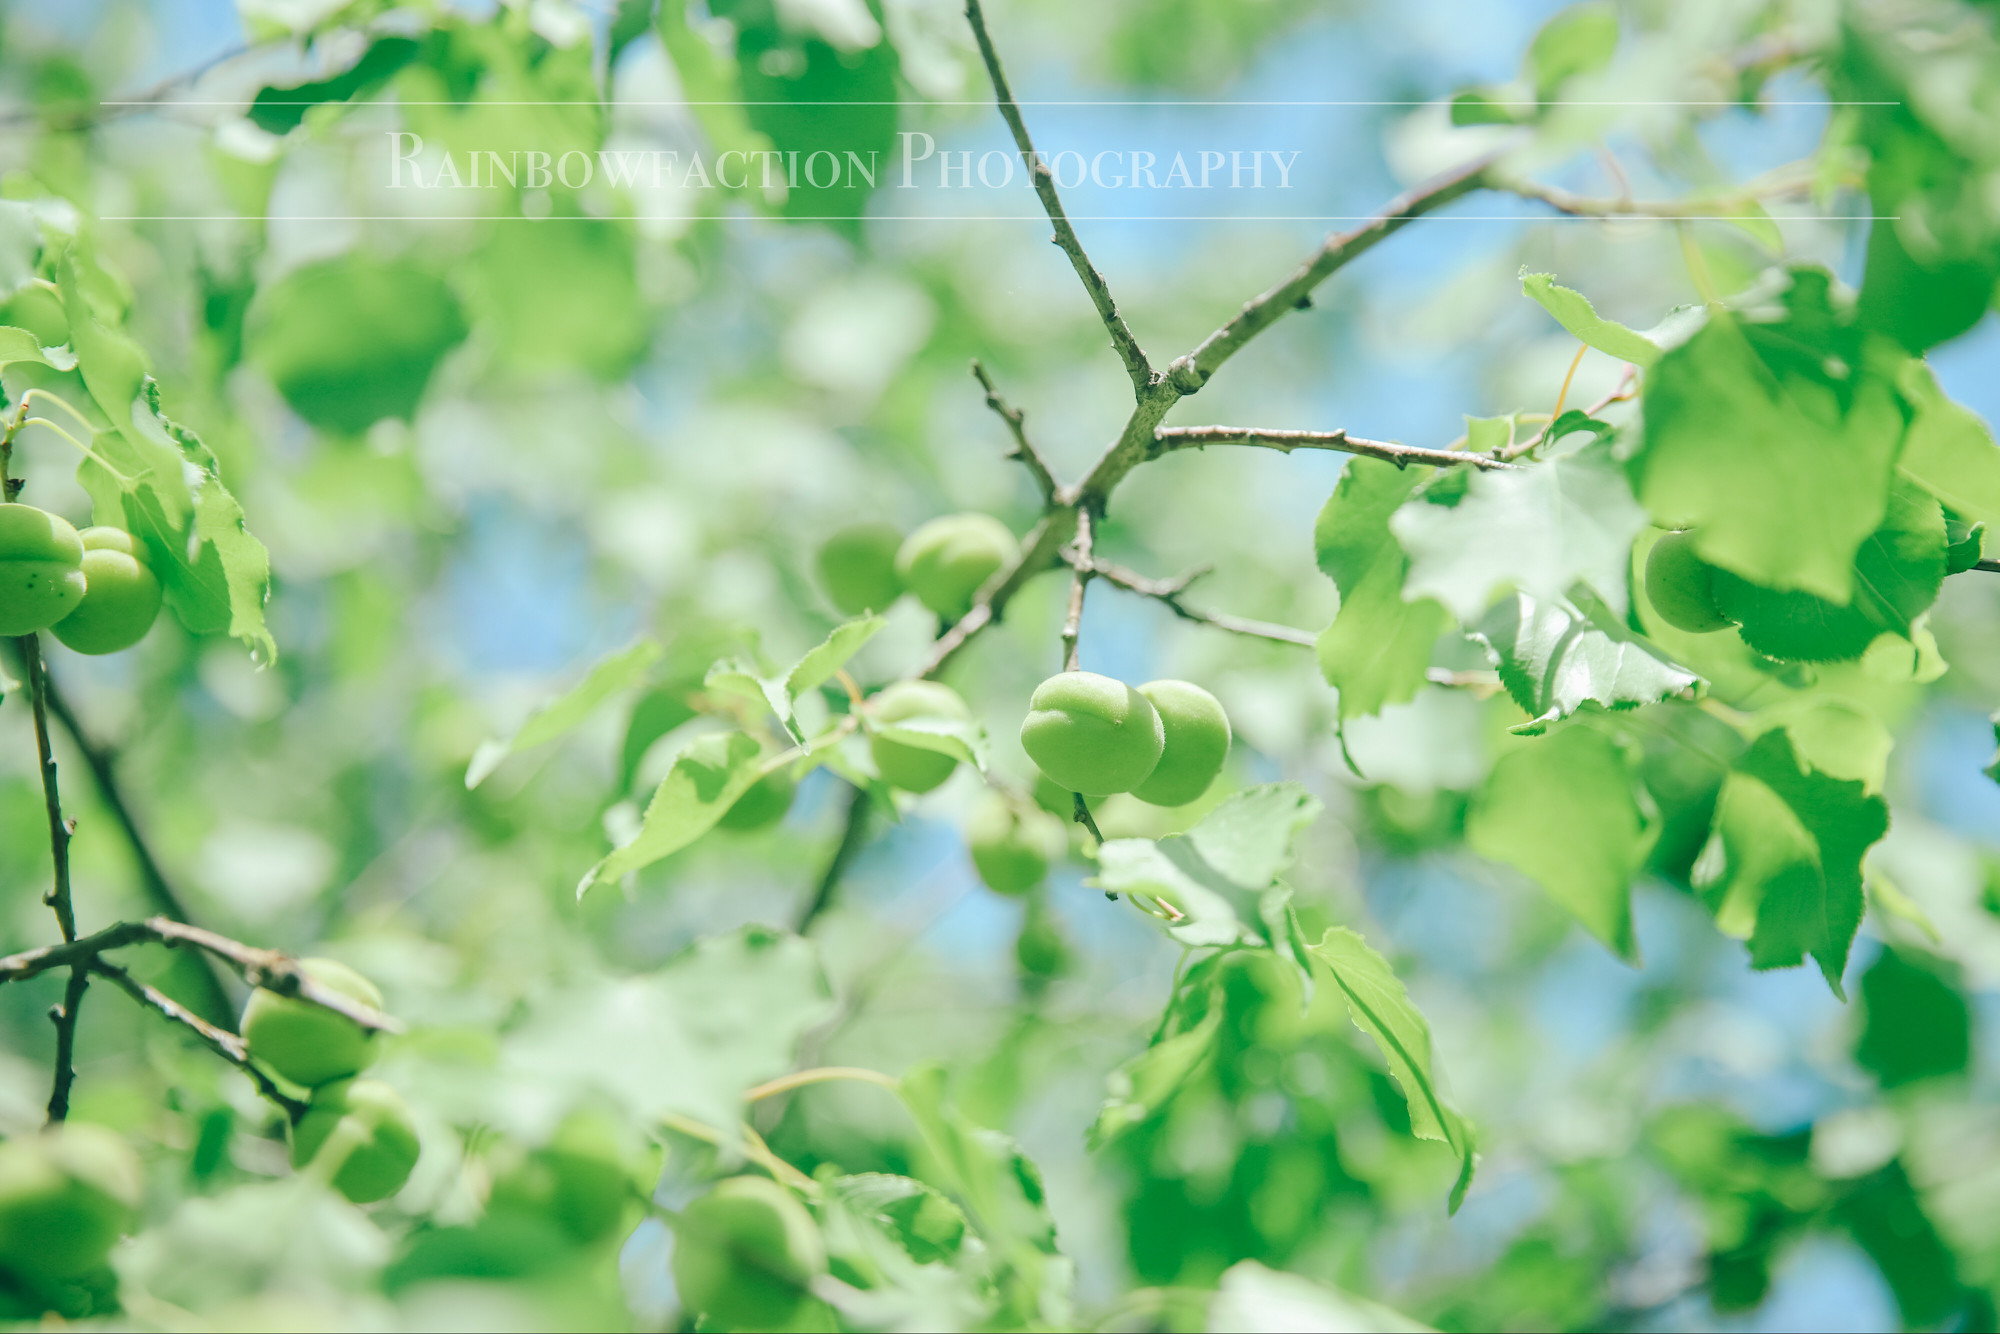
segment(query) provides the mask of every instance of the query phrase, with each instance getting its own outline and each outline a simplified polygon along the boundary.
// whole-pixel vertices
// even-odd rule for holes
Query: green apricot
[[[984,800],[968,822],[964,831],[971,859],[983,883],[998,893],[1013,895],[1026,893],[1044,881],[1051,863],[1061,858],[1067,849],[1067,836],[1061,822],[1044,810],[1020,808],[999,793],[992,793]]]
[[[81,566],[87,586],[80,604],[52,628],[56,638],[76,652],[92,655],[110,654],[132,646],[146,635],[158,614],[162,601],[162,586],[145,561],[143,550],[129,533],[113,527],[91,527],[79,535],[85,549]]]
[[[796,783],[787,768],[777,770],[758,779],[722,816],[718,822],[719,827],[735,831],[752,831],[764,829],[779,822],[789,809],[796,791]]]
[[[549,1219],[578,1244],[590,1244],[621,1230],[643,1196],[635,1165],[615,1125],[595,1114],[577,1112],[566,1119],[548,1144],[532,1152],[495,1179],[488,1201],[488,1214],[513,1213]]]
[[[85,548],[77,531],[64,520],[27,504],[0,503],[0,636],[23,636],[51,626],[71,613],[84,597],[86,582],[82,566]]]
[[[292,1083],[311,1088],[351,1076],[371,1065],[376,1053],[375,1035],[344,1016],[306,1001],[261,988],[253,990],[243,1012],[241,1030],[250,1055]],[[345,965],[331,959],[309,958],[300,960],[300,967],[312,980],[341,995],[377,1010],[383,1006],[383,997],[373,983]]]
[[[816,563],[821,583],[835,607],[844,615],[856,616],[869,611],[884,611],[900,597],[904,589],[895,561],[904,536],[895,528],[883,522],[848,527],[834,534],[820,547]]]
[[[64,1280],[79,1278],[100,1267],[119,1236],[131,1226],[143,1191],[141,1169],[136,1154],[122,1138],[106,1128],[85,1123],[65,1123],[0,1143],[0,1266],[25,1277]]]
[[[1106,794],[1130,791],[1146,781],[1161,759],[1166,735],[1159,713],[1144,695],[1122,682],[1098,674],[1078,671],[1061,673],[1044,681],[1034,692],[1020,736],[1025,752],[1051,780],[1075,793]]]
[[[1655,543],[1647,557],[1644,581],[1647,598],[1662,620],[1672,627],[1691,633],[1707,633],[1729,628],[1733,623],[1719,612],[1712,587],[1713,569],[1696,553],[1692,531],[1669,532]]]
[[[930,681],[903,681],[887,687],[871,699],[866,706],[869,716],[879,723],[892,724],[926,717],[968,722],[973,715],[960,695],[946,686]],[[929,792],[948,780],[959,761],[950,755],[871,734],[870,748],[878,773],[889,786],[916,793]]]
[[[0,325],[27,329],[43,347],[61,347],[70,341],[70,326],[59,295],[42,284],[31,284],[0,306]]]
[[[896,557],[896,574],[922,604],[940,616],[955,621],[968,612],[978,591],[996,572],[1019,557],[1019,545],[1014,533],[998,520],[983,513],[966,513],[933,519],[912,532],[903,542]]]
[[[1188,682],[1168,679],[1144,684],[1137,689],[1153,704],[1162,721],[1165,739],[1161,758],[1150,776],[1132,791],[1140,800],[1163,807],[1183,806],[1203,796],[1220,772],[1231,745],[1231,726],[1221,703],[1207,691]]]
[[[342,1156],[333,1170],[332,1185],[353,1203],[366,1204],[389,1198],[403,1187],[420,1156],[420,1143],[415,1121],[401,1096],[387,1084],[369,1078],[337,1081],[316,1089],[307,1110],[293,1130],[292,1161],[295,1168],[303,1168],[324,1151]]]
[[[825,1247],[810,1213],[791,1193],[766,1177],[742,1176],[725,1180],[684,1209],[676,1225],[672,1272],[683,1308],[702,1315],[703,1327],[730,1330],[778,1330],[792,1326],[815,1302],[806,1285],[829,1268]]]

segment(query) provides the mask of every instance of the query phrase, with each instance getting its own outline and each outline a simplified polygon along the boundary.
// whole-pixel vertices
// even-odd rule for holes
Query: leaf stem
[[[838,1081],[870,1083],[900,1094],[901,1082],[893,1077],[868,1068],[835,1066],[808,1069],[781,1076],[747,1090],[744,1095],[745,1102],[755,1102],[814,1084]]]

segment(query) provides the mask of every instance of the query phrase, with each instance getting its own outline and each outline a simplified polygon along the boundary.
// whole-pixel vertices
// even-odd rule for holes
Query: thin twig
[[[1157,378],[1146,356],[1119,311],[1102,274],[1093,266],[1064,210],[1054,182],[1053,173],[1034,148],[1029,132],[1009,87],[996,50],[987,31],[980,0],[966,0],[966,14],[993,86],[998,107],[1010,130],[1042,204],[1055,229],[1055,242],[1064,250],[1091,299],[1134,386],[1135,395],[1143,397]]]
[[[66,1120],[75,1077],[74,1060],[75,1039],[81,1003],[88,986],[89,971],[83,964],[72,966],[61,1003],[51,1008],[49,1016],[55,1027],[57,1039],[52,1090],[46,1116],[51,1124]]]
[[[1169,580],[1150,579],[1124,567],[1101,561],[1094,561],[1093,573],[1112,585],[1161,602],[1181,618],[1234,633],[1309,648],[1316,646],[1318,637],[1311,632],[1277,624],[1188,608],[1180,599],[1186,590],[1206,569],[1196,570]]]
[[[1581,411],[1587,417],[1594,418],[1607,408],[1616,403],[1630,400],[1636,392],[1634,387],[1638,371],[1636,366],[1627,364],[1616,386],[1609,393]],[[1512,461],[1535,450],[1547,441],[1560,418],[1560,414],[1552,414],[1541,430],[1529,439],[1499,451],[1499,457],[1504,461]],[[1567,394],[1568,382],[1566,378],[1563,393]]]
[[[816,887],[814,895],[800,915],[795,930],[803,936],[831,904],[838,888],[854,858],[865,844],[872,800],[867,790],[857,785],[851,786],[840,840]]]
[[[74,829],[62,814],[57,771],[48,726],[44,667],[37,634],[17,636],[16,643],[31,701],[42,785],[48,822],[54,882],[43,900],[54,912],[65,942],[77,939],[71,893],[68,848]]]
[[[1073,793],[1073,821],[1083,826],[1100,847],[1105,841],[1094,819],[1083,794]]]
[[[190,1030],[213,1052],[240,1070],[250,1078],[261,1095],[283,1109],[289,1120],[295,1122],[306,1112],[306,1104],[287,1096],[266,1073],[251,1061],[247,1046],[240,1036],[206,1021],[160,991],[136,979],[127,970],[98,957],[89,965],[92,971],[117,985],[141,1005]]]
[[[1154,457],[1179,450],[1217,445],[1240,445],[1274,449],[1287,453],[1300,449],[1336,451],[1384,460],[1403,468],[1414,462],[1434,466],[1466,465],[1485,470],[1505,469],[1511,465],[1487,455],[1454,450],[1417,447],[1350,436],[1345,430],[1316,431],[1209,425],[1156,428]]]
[[[975,358],[971,363],[971,371],[983,388],[987,405],[1006,423],[1015,441],[1015,449],[1007,457],[1020,461],[1032,476],[1041,494],[1045,506],[1054,503],[1058,485],[1051,471],[1027,437],[1024,427],[1025,414],[1022,410],[1010,407],[1001,396],[982,363]]]
[[[155,943],[171,947],[186,945],[211,953],[233,965],[248,983],[331,1010],[368,1029],[391,1033],[403,1031],[395,1019],[314,981],[293,957],[277,951],[252,946],[159,915],[141,921],[117,923],[85,938],[26,951],[0,959],[0,984],[25,980],[57,967],[89,963],[106,952],[140,943]]]
[[[1810,191],[1815,183],[1811,176],[1774,176],[1762,184],[1750,183],[1731,193],[1661,201],[1637,200],[1623,195],[1610,198],[1593,198],[1532,181],[1513,179],[1489,179],[1489,186],[1547,206],[1566,216],[1606,219],[1624,217],[1649,219],[1722,221],[1762,219],[1768,216],[1755,202],[1758,198],[1777,198]]]
[[[1167,379],[1183,394],[1197,392],[1230,357],[1285,314],[1300,307],[1327,277],[1409,223],[1452,202],[1482,185],[1497,154],[1486,155],[1426,182],[1390,201],[1377,215],[1353,230],[1330,235],[1313,255],[1289,277],[1244,305],[1242,310],[1187,355],[1174,361]]]
[[[44,668],[43,683],[48,709],[60,724],[91,773],[102,803],[120,829],[137,863],[142,891],[156,912],[181,922],[191,922],[190,916],[140,828],[116,774],[115,755],[89,738],[67,699]],[[212,956],[200,954],[200,994],[195,1008],[210,1023],[226,1023],[232,1018],[235,1007]]]
[[[982,591],[971,610],[934,642],[928,656],[910,675],[910,679],[926,679],[936,676],[973,637],[1000,618],[1010,600],[1036,575],[1061,565],[1060,550],[1073,534],[1077,511],[1059,502],[1046,510],[1043,517],[1023,542],[1020,556]]]
[[[1093,551],[1092,522],[1088,511],[1080,511],[1074,540],[1063,554],[1074,569],[1066,616],[1061,633],[1064,672],[1080,671],[1079,640],[1087,586],[1096,573]]]
[[[2000,573],[2000,559],[1988,558],[1982,558],[1977,560],[1972,568],[1980,571]]]

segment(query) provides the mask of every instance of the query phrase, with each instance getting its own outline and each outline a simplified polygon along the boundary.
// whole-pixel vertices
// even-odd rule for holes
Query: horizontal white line
[[[575,106],[587,107],[820,106],[909,106],[979,107],[995,105],[989,100],[944,101],[927,99],[896,100],[746,101],[717,100],[697,101],[664,100],[560,101],[528,100],[417,100],[396,98],[385,104],[411,106]],[[1436,104],[1440,99],[1418,100],[1280,100],[1258,101],[1193,100],[1076,100],[1016,101],[1018,107],[1164,107],[1257,108],[1288,107],[1418,107]],[[1679,101],[1565,101],[1548,105],[1608,107],[1703,107],[1744,105],[1735,99]],[[171,99],[165,100],[104,101],[97,105],[108,107],[246,106],[248,98],[222,100]],[[1901,101],[1854,101],[1819,99],[1757,102],[1756,106],[1816,106],[1837,107],[1902,106]],[[267,100],[256,105],[265,107],[322,105],[349,101],[343,98]],[[1527,100],[1481,103],[1489,106],[1535,108],[1543,104]]]
[[[1376,215],[1082,215],[1068,214],[1070,221],[1101,222],[1312,222],[1316,223],[1390,221],[1519,222],[1858,221],[1898,221],[1901,215],[1763,215],[1541,214],[1475,215],[1423,214],[1382,218]],[[800,215],[731,213],[700,215],[635,215],[627,217],[589,217],[531,218],[518,215],[258,215],[255,220],[269,222],[303,221],[438,222],[483,221],[541,223],[586,222],[695,222],[717,220],[816,222],[1048,222],[1046,215]],[[254,220],[249,215],[101,215],[100,221],[135,222],[191,221],[196,222],[234,222]]]

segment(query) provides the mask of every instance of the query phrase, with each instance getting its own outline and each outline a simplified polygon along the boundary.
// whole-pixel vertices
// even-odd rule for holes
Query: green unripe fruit
[[[132,1224],[142,1192],[141,1168],[136,1155],[121,1137],[106,1128],[85,1123],[66,1123],[0,1143],[0,1267],[29,1278],[71,1280],[100,1268],[116,1240]]]
[[[1047,812],[1037,809],[1023,810],[997,792],[992,794],[980,805],[966,825],[965,835],[972,862],[984,884],[999,893],[1013,895],[1028,893],[1045,879],[1051,862],[1061,859],[1068,845],[1062,824]]]
[[[391,1086],[370,1078],[335,1082],[316,1090],[307,1111],[293,1129],[292,1161],[295,1168],[304,1168],[322,1154],[340,1155],[332,1177],[332,1185],[353,1203],[366,1204],[390,1197],[405,1185],[421,1153],[415,1121],[400,1095]]]
[[[1182,806],[1201,798],[1219,774],[1231,746],[1231,728],[1224,708],[1208,691],[1185,681],[1162,679],[1137,688],[1154,706],[1163,724],[1165,741],[1160,760],[1150,776],[1133,791],[1136,797],[1151,804],[1168,807]]]
[[[253,991],[244,1010],[241,1027],[250,1055],[292,1083],[313,1088],[356,1074],[372,1063],[376,1054],[375,1035],[344,1016],[306,1001],[260,988]],[[300,959],[300,967],[316,983],[373,1009],[382,1008],[382,994],[369,980],[343,964],[328,958]]]
[[[67,521],[26,504],[0,503],[0,636],[22,636],[47,628],[70,614],[84,598],[86,582],[82,566],[85,548],[77,531]]]
[[[162,600],[162,585],[145,562],[143,550],[129,533],[113,527],[92,527],[79,534],[84,548],[81,567],[86,581],[85,593],[77,607],[53,627],[54,637],[76,652],[93,655],[110,654],[132,646],[146,635],[158,614]]]
[[[953,621],[967,614],[980,588],[1001,568],[1019,558],[1019,544],[1013,533],[997,519],[981,513],[966,513],[934,519],[919,527],[903,542],[896,558],[895,570],[905,586],[930,610]]]
[[[1020,735],[1024,750],[1051,780],[1073,792],[1106,794],[1130,791],[1146,781],[1161,759],[1166,737],[1159,713],[1145,696],[1126,684],[1096,673],[1064,672],[1045,680],[1035,691]]]
[[[789,1327],[814,1300],[806,1286],[829,1267],[824,1244],[809,1212],[790,1192],[767,1178],[746,1176],[727,1179],[684,1209],[674,1229],[673,1275],[684,1309],[702,1314],[704,1327],[731,1330],[777,1330]]]
[[[58,347],[70,342],[70,326],[59,295],[44,286],[34,284],[22,290],[0,307],[0,324],[28,330],[43,347]]]
[[[816,563],[821,583],[835,607],[845,615],[854,616],[864,612],[886,610],[905,590],[895,562],[904,537],[896,528],[882,522],[849,527],[833,534],[819,550]]]
[[[1712,587],[1713,570],[1695,551],[1693,534],[1687,530],[1667,533],[1654,544],[1647,558],[1644,581],[1647,597],[1662,620],[1672,627],[1691,633],[1707,633],[1728,628],[1733,624],[1718,611]]]
[[[587,1245],[620,1230],[641,1198],[640,1185],[616,1128],[597,1116],[579,1112],[566,1119],[549,1144],[536,1150],[495,1180],[488,1202],[488,1214],[515,1213],[553,1220],[572,1240]]]
[[[972,713],[961,697],[948,687],[932,681],[904,681],[891,685],[872,698],[866,706],[870,717],[878,723],[889,724],[930,718],[969,722]],[[958,762],[953,756],[871,734],[870,749],[879,775],[891,786],[915,793],[929,792],[949,779]]]
[[[780,821],[789,809],[796,791],[796,784],[788,768],[775,771],[760,778],[724,813],[718,822],[719,827],[736,831],[752,831],[766,828]]]

